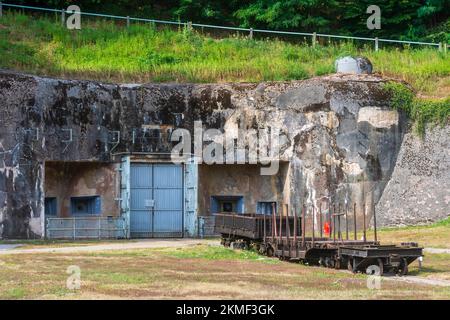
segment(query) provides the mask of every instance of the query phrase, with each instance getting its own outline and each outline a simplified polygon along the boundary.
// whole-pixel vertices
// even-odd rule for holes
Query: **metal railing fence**
[[[70,239],[74,240],[93,239],[118,239],[127,237],[127,228],[126,219],[123,217],[72,217],[64,218],[48,217],[46,220],[46,238],[51,239]]]
[[[140,18],[127,16],[121,16],[104,14],[87,12],[80,12],[80,15],[125,20],[129,28],[131,21],[140,22],[145,22],[157,24],[163,24],[185,26],[190,28],[195,27],[216,29],[247,32],[249,33],[249,38],[253,38],[254,33],[297,36],[303,36],[312,37],[312,46],[316,45],[318,37],[323,37],[331,39],[341,39],[354,40],[369,41],[374,43],[375,51],[379,51],[379,43],[391,43],[437,47],[440,51],[447,52],[447,49],[450,45],[443,42],[439,43],[416,41],[398,40],[378,38],[336,35],[317,33],[316,32],[310,33],[304,32],[282,31],[262,29],[223,26],[188,22],[187,22]],[[2,7],[42,11],[49,12],[53,12],[61,14],[61,23],[65,24],[65,15],[74,13],[75,12],[64,9],[55,9],[31,6],[20,5],[4,3],[0,2],[0,18],[2,15]]]

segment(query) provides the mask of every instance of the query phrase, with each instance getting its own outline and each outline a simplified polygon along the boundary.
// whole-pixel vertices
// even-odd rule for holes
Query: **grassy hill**
[[[312,47],[299,39],[298,44],[275,39],[251,40],[243,36],[231,35],[217,39],[197,32],[184,29],[161,29],[149,24],[133,24],[130,28],[107,21],[94,20],[90,22],[83,20],[82,30],[70,31],[60,26],[59,18],[38,18],[21,14],[8,12],[0,20],[0,67],[28,72],[36,74],[70,78],[91,79],[112,82],[240,82],[274,81],[301,79],[334,72],[334,61],[337,57],[350,54],[366,55],[373,63],[375,72],[409,82],[423,96],[439,98],[447,97],[450,90],[450,60],[448,56],[433,48],[406,49],[384,48],[376,53],[371,46],[360,48],[349,42]]]

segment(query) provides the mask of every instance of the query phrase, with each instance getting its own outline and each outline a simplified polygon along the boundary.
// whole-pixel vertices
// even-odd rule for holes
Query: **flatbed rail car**
[[[324,237],[305,237],[304,226],[301,219],[293,216],[250,214],[218,213],[215,217],[215,232],[221,234],[221,243],[225,246],[233,245],[235,247],[245,249],[252,247],[264,255],[277,257],[282,260],[297,261],[312,265],[320,265],[326,267],[339,269],[346,268],[353,272],[365,272],[375,274],[381,274],[389,272],[393,272],[399,275],[405,275],[408,271],[408,265],[423,255],[422,248],[418,247],[416,243],[403,243],[399,245],[381,245],[379,241],[339,239]]]

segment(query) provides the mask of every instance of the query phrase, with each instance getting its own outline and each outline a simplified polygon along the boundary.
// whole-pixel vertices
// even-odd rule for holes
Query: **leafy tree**
[[[330,30],[335,25],[334,21],[337,14],[339,5],[337,1],[331,0],[326,1],[322,0],[258,0],[251,2],[248,6],[238,9],[234,15],[238,20],[242,26],[247,27],[253,26],[273,29],[290,30],[315,31],[322,32]]]

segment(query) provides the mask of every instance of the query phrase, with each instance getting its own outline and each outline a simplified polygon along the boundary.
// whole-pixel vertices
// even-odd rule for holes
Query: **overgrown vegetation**
[[[357,54],[367,56],[374,64],[375,72],[407,81],[413,85],[421,94],[442,97],[447,96],[450,85],[450,58],[434,49],[404,49],[388,48],[375,52],[372,47],[360,48],[349,42],[343,42],[313,47],[308,43],[291,43],[275,39],[251,40],[241,35],[223,36],[219,39],[186,29],[158,29],[152,25],[134,24],[128,29],[124,26],[96,19],[92,21],[83,19],[82,30],[71,31],[61,27],[59,17],[36,18],[26,15],[7,12],[0,21],[0,67],[45,75],[119,82],[240,82],[275,81],[301,79],[334,72],[334,60],[342,55]]]
[[[385,0],[374,3],[373,0],[237,0],[163,0],[117,0],[113,1],[103,0],[44,0],[18,0],[14,2],[62,9],[75,2],[83,11],[100,12],[118,15],[126,15],[158,19],[167,19],[232,26],[325,33],[348,35],[395,38],[414,40],[441,41],[449,41],[450,37],[449,28],[449,21],[450,2],[446,0]],[[374,4],[378,5],[382,13],[382,28],[377,30],[369,30],[366,25],[366,21],[369,16],[366,12],[367,8]]]
[[[405,111],[413,122],[414,128],[417,133],[423,136],[427,124],[431,124],[446,125],[450,120],[450,97],[441,100],[423,99],[415,96],[412,90],[405,85],[397,82],[389,82],[384,85],[384,89],[391,95],[391,105],[396,109],[400,109]]]

